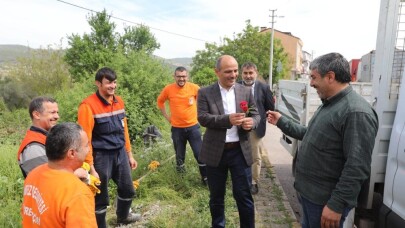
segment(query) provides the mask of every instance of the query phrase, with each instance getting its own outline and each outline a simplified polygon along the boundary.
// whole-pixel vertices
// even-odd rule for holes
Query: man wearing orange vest
[[[188,82],[188,73],[185,67],[176,67],[174,74],[174,78],[175,82],[166,86],[161,92],[157,99],[157,105],[163,115],[172,126],[171,130],[173,143],[175,151],[178,172],[185,172],[185,161],[186,145],[188,141],[192,149],[194,156],[198,163],[202,182],[203,184],[207,185],[206,165],[198,160],[199,155],[201,148],[202,142],[200,128],[197,118],[197,97],[199,86],[193,83]],[[169,104],[171,115],[169,116],[166,111],[165,105],[165,101],[169,101]]]
[[[90,151],[86,157],[85,161],[90,164],[90,174],[100,178],[101,184],[99,187],[102,193],[96,195],[95,200],[95,210],[98,228],[102,228],[107,227],[106,218],[107,207],[109,204],[108,183],[111,178],[117,185],[117,208],[116,212],[118,224],[126,224],[133,223],[141,219],[141,215],[130,212],[132,200],[135,195],[135,191],[132,180],[131,169],[137,168],[137,161],[133,158],[129,135],[124,102],[120,97],[115,95],[115,91],[117,86],[117,76],[114,70],[105,67],[98,70],[95,77],[95,83],[98,89],[95,93],[84,99],[79,106],[78,113],[78,123],[82,126],[88,137],[90,142]]]
[[[29,113],[32,121],[32,125],[26,134],[19,148],[17,158],[24,177],[25,178],[31,170],[40,165],[44,163],[48,162],[45,151],[45,144],[46,136],[49,130],[55,125],[56,125],[59,118],[58,109],[58,105],[54,99],[49,97],[36,97],[30,102],[29,109]]]

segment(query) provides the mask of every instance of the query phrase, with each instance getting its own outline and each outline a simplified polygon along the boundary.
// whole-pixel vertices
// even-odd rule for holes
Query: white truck
[[[397,53],[404,53],[405,47],[405,0],[381,0],[374,68],[372,82],[357,82],[351,83],[355,91],[362,95],[375,109],[379,118],[379,127],[372,156],[371,173],[369,180],[363,187],[359,197],[359,204],[355,211],[355,223],[357,227],[386,227],[390,228],[405,227],[405,87],[404,76],[405,56]],[[275,87],[276,97],[276,110],[300,124],[307,125],[313,114],[321,103],[315,89],[309,86],[309,80],[296,81],[282,80]],[[294,158],[301,142],[283,134],[280,142],[289,151]],[[295,169],[295,158],[292,165]]]

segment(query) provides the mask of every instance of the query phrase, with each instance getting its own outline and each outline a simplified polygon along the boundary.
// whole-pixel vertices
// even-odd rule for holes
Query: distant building
[[[274,28],[275,33],[274,34],[274,39],[278,39],[280,40],[285,52],[288,54],[289,61],[291,64],[290,75],[290,79],[296,79],[300,75],[303,73],[303,50],[302,52],[303,43],[300,38],[294,36],[289,32],[282,32],[275,29]],[[263,33],[267,32],[271,32],[271,28],[263,27],[261,27],[260,32]]]
[[[305,51],[302,51],[302,57],[303,55],[302,64],[302,71],[300,77],[305,79],[309,79],[310,73],[309,66],[313,59],[313,55]]]
[[[362,57],[358,66],[357,77],[357,81],[362,82],[372,82],[374,74],[375,56],[375,50],[373,50],[368,53],[362,56]],[[391,76],[392,83],[399,83],[401,78],[404,71],[405,62],[405,58],[402,57],[405,56],[405,51],[400,49],[396,49],[394,53],[394,56],[392,70],[392,78]]]
[[[374,65],[375,57],[375,50],[373,50],[368,53],[362,56],[359,64],[358,65],[357,76],[357,80],[355,81],[362,82],[371,82],[373,78]]]

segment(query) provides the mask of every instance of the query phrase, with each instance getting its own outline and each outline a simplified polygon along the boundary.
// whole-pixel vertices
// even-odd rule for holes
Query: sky
[[[100,12],[104,9],[114,17],[126,20],[111,19],[117,26],[116,32],[123,33],[123,26],[135,26],[142,24],[150,27],[150,31],[154,34],[161,46],[154,54],[164,58],[194,57],[197,50],[203,50],[206,42],[219,44],[224,37],[232,38],[234,34],[242,33],[248,19],[253,26],[264,27],[271,27],[271,10],[277,9],[274,28],[283,32],[290,32],[295,36],[300,38],[304,44],[303,49],[315,57],[331,52],[338,52],[342,54],[349,60],[361,57],[374,49],[376,45],[378,18],[380,2],[376,0],[256,0],[239,1],[235,0],[107,0],[67,0],[63,2],[56,0],[1,0],[0,13],[0,44],[17,44],[29,46],[33,48],[45,48],[49,45],[56,47],[68,47],[67,35],[90,33],[90,28],[87,19],[91,12],[85,9],[89,9]],[[70,3],[81,7],[73,6],[64,2]]]

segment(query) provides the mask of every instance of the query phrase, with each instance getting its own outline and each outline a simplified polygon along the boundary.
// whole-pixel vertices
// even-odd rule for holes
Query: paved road
[[[269,160],[278,179],[287,197],[293,211],[298,221],[300,221],[301,212],[300,211],[300,207],[295,190],[293,187],[294,178],[292,175],[292,156],[285,149],[280,143],[281,131],[276,127],[270,124],[267,124],[267,131],[265,136],[263,139],[264,144],[268,150],[268,154]]]

